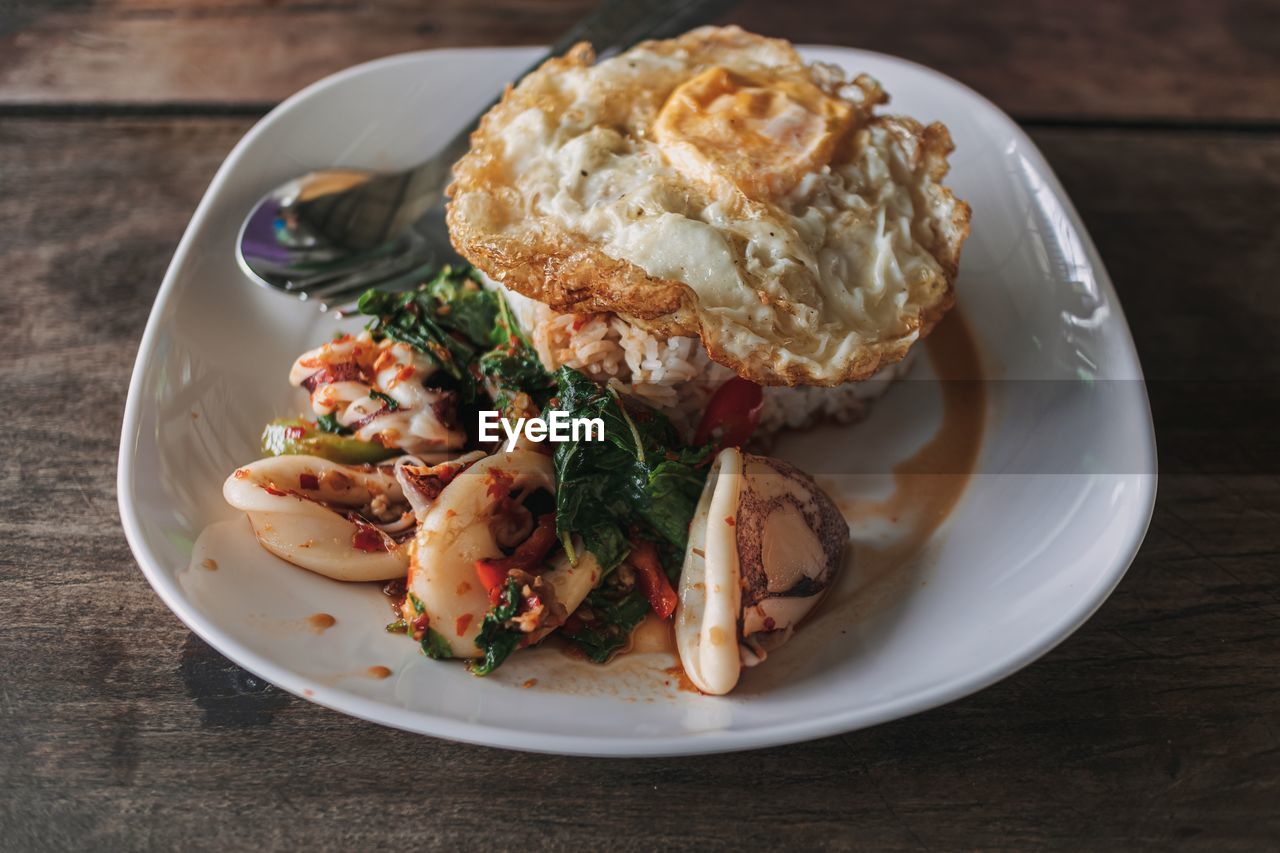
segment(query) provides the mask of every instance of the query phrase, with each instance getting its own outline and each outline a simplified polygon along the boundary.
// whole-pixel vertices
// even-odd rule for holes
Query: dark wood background
[[[1280,405],[1280,286],[1280,5],[1271,0],[1145,2],[746,2],[732,20],[772,35],[883,50],[933,66],[977,88],[1026,125],[1067,186],[1114,275],[1150,381],[1163,469],[1158,506],[1145,546],[1116,594],[1081,631],[1035,665],[976,696],[913,718],[828,740],[750,753],[679,760],[585,760],[524,755],[442,742],[365,724],[288,696],[235,667],[187,632],[148,588],[123,541],[113,478],[124,394],[144,320],[173,249],[210,177],[232,144],[276,101],[319,76],[378,55],[424,47],[547,42],[589,5],[581,0],[450,2],[346,0],[0,0],[0,279],[3,283],[0,395],[10,436],[0,502],[0,848],[489,848],[632,849],[700,847],[1275,850],[1280,843]]]

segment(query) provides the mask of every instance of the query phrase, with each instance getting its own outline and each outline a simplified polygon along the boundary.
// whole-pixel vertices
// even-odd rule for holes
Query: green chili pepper
[[[343,464],[377,463],[394,455],[397,451],[375,442],[369,442],[320,430],[317,425],[301,419],[282,419],[270,422],[263,431],[261,442],[262,451],[271,456],[290,455],[313,455]]]

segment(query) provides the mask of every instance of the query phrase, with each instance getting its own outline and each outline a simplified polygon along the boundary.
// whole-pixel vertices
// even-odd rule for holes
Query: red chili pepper
[[[313,490],[319,489],[319,481],[316,475],[308,473],[299,474],[299,484],[302,489]]]
[[[740,377],[733,377],[718,388],[709,401],[695,434],[694,445],[703,445],[715,441],[716,449],[742,446],[750,439],[758,423],[763,403],[763,391],[760,386]]]
[[[636,571],[637,584],[648,600],[653,611],[663,620],[669,619],[674,612],[677,602],[677,597],[659,560],[656,547],[653,542],[646,540],[634,541],[628,560]]]
[[[473,619],[473,614],[469,613],[465,613],[457,618],[455,625],[457,636],[462,637]]]
[[[497,503],[499,507],[495,507],[495,512],[500,512],[505,502],[510,500],[510,493],[514,485],[514,476],[500,469],[494,469],[488,473],[488,479],[486,491],[487,495]]]
[[[366,524],[357,524],[357,529],[353,535],[352,544],[354,549],[369,553],[384,552],[388,550],[385,537],[377,528]]]
[[[293,440],[301,439],[304,436],[305,432],[304,428],[299,426],[289,426],[284,431],[286,438]]]
[[[528,538],[516,548],[510,556],[476,561],[477,577],[488,591],[491,602],[496,604],[501,595],[503,585],[510,571],[516,569],[536,573],[546,556],[558,541],[555,528],[555,513],[547,513],[538,518],[536,527]]]
[[[488,592],[490,603],[496,605],[500,599],[503,585],[508,574],[507,568],[496,565],[496,561],[478,560],[475,565],[477,576],[481,584]]]

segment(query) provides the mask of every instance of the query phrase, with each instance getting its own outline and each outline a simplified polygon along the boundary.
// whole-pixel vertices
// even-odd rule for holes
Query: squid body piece
[[[541,453],[525,450],[496,453],[475,463],[446,485],[421,522],[413,544],[407,589],[422,602],[432,628],[448,642],[453,657],[470,658],[482,656],[476,642],[485,614],[493,607],[476,573],[475,562],[503,557],[497,534],[509,524],[502,516],[516,503],[540,489],[554,495],[555,481],[552,460]],[[552,558],[542,578],[564,610],[559,620],[573,612],[602,576],[598,562],[575,537],[577,565],[571,564],[563,551]],[[556,621],[530,633],[528,642],[534,642],[559,625]]]
[[[408,549],[375,526],[348,517],[347,512],[365,515],[394,514],[396,506],[408,510],[402,490],[390,468],[343,465],[315,456],[289,455],[263,459],[236,470],[224,483],[223,494],[229,504],[247,514],[260,544],[272,553],[303,568],[340,581],[379,581],[403,577],[409,564]]]
[[[680,585],[674,628],[681,662],[691,681],[704,693],[722,695],[736,686],[742,667],[755,665],[790,637],[796,625],[813,609],[831,583],[848,539],[848,525],[833,501],[807,475],[785,462],[728,448],[719,454],[712,466],[692,522]]]

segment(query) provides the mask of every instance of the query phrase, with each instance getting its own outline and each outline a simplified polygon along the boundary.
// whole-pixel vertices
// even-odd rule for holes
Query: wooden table
[[[1280,454],[1276,434],[1280,379],[1280,7],[1268,0],[1072,3],[1038,2],[745,3],[732,19],[769,34],[883,50],[929,64],[979,89],[1029,128],[1077,203],[1116,281],[1149,378],[1162,458],[1159,504],[1144,548],[1117,592],[1082,630],[1035,665],[978,695],[925,714],[841,737],[767,751],[681,760],[572,760],[458,745],[369,725],[288,696],[232,665],[184,629],[147,587],[125,543],[118,518],[113,478],[124,393],[147,312],[180,233],[220,160],[263,111],[308,81],[372,56],[437,46],[546,42],[585,8],[584,0],[403,2],[195,0],[11,0],[0,5],[0,256],[5,292],[0,398],[13,439],[0,504],[0,848],[482,848],[639,849],[719,846],[821,848],[1277,849],[1280,838]]]

